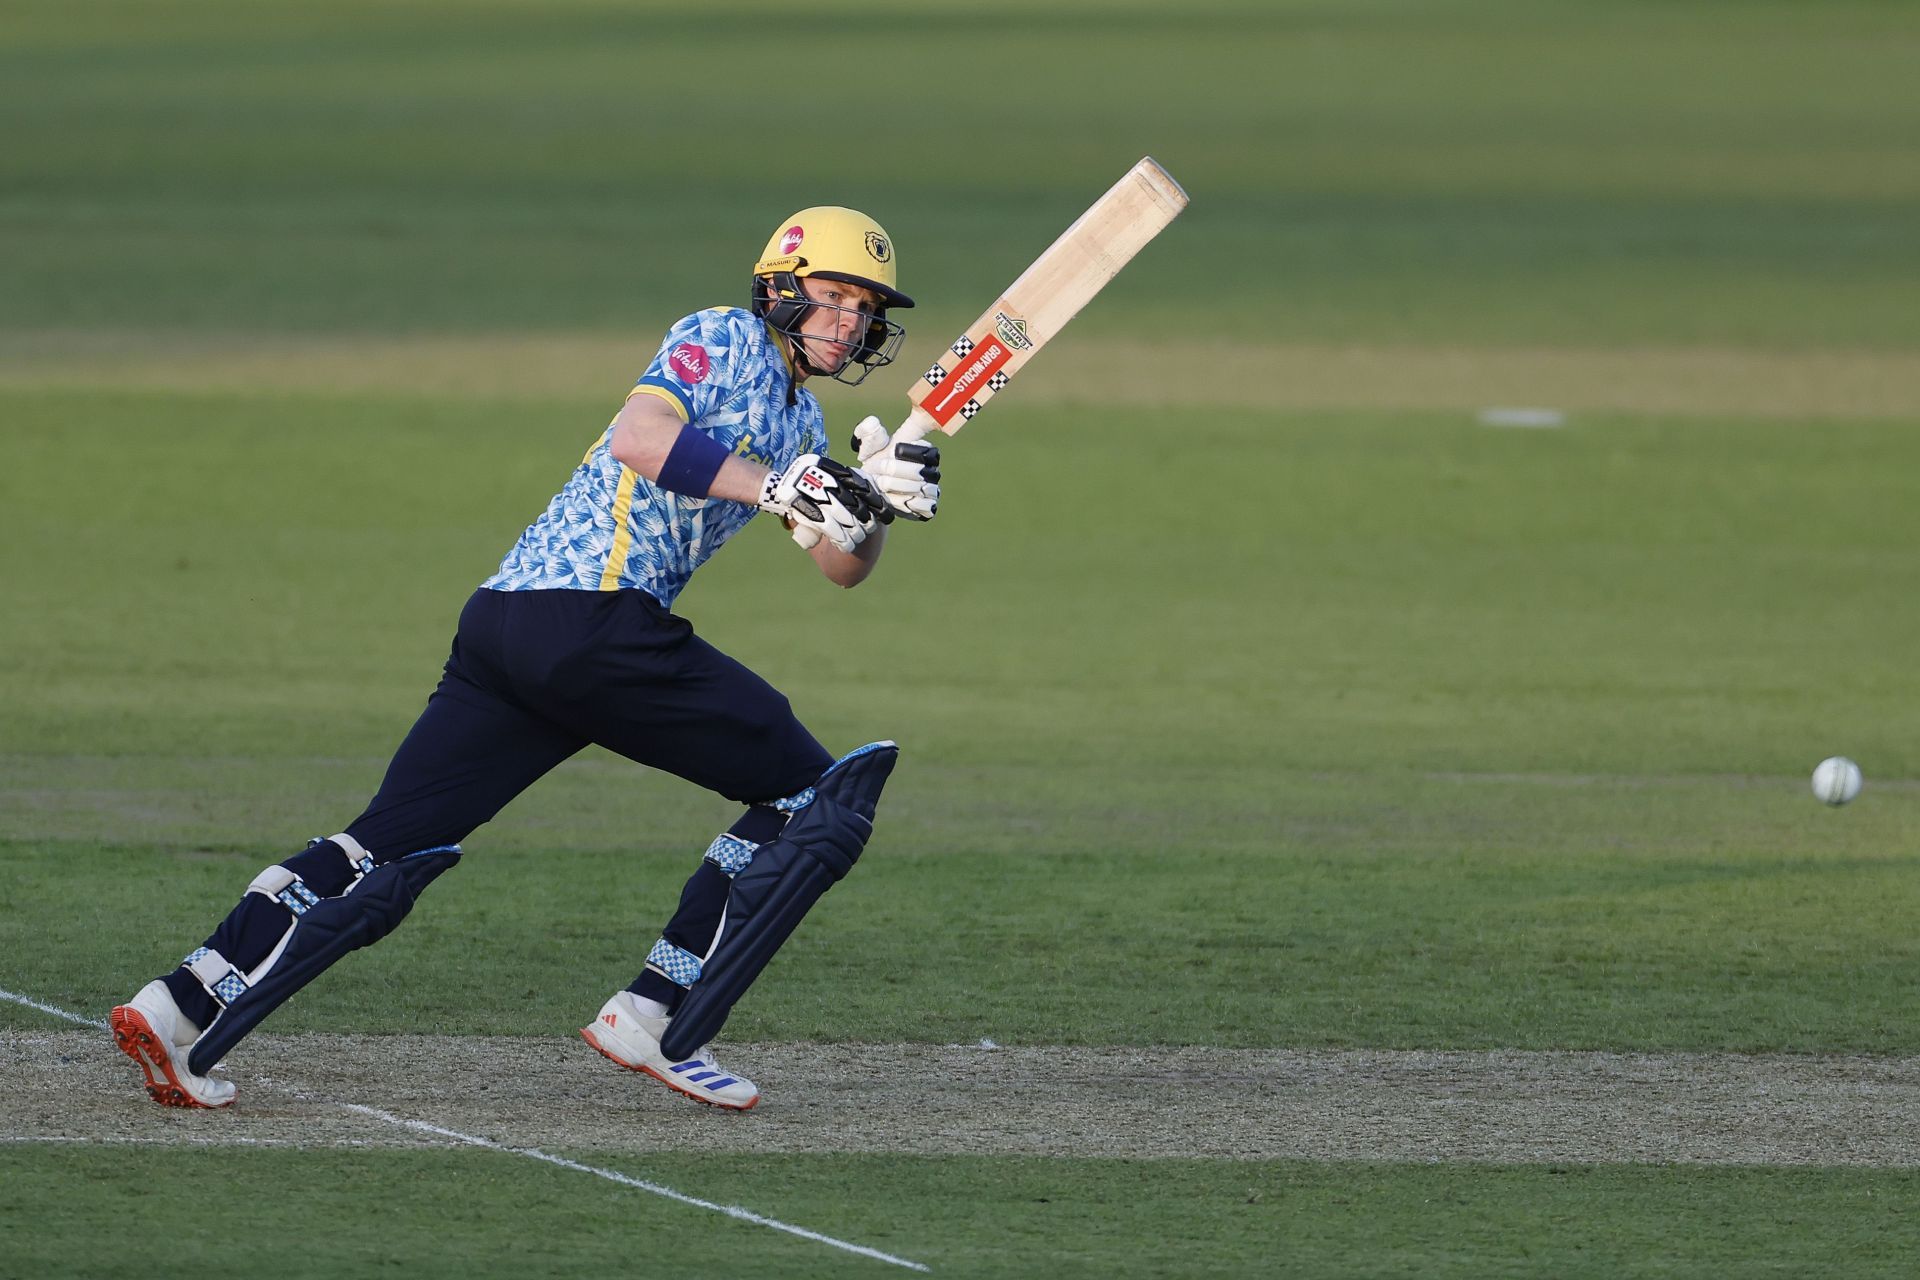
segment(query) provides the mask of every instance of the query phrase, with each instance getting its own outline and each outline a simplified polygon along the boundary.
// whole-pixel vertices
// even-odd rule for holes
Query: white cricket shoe
[[[720,1068],[706,1045],[690,1058],[676,1062],[663,1056],[660,1045],[670,1018],[646,1016],[639,1011],[632,993],[622,990],[604,1004],[595,1022],[581,1029],[582,1038],[598,1052],[623,1067],[652,1076],[674,1090],[703,1103],[731,1110],[750,1110],[761,1100],[758,1088],[750,1080]]]
[[[217,1108],[232,1104],[237,1090],[232,1082],[193,1074],[187,1066],[187,1053],[201,1032],[180,1010],[164,983],[157,979],[149,983],[128,1002],[111,1010],[109,1023],[117,1046],[143,1068],[148,1095],[160,1105],[190,1108]]]

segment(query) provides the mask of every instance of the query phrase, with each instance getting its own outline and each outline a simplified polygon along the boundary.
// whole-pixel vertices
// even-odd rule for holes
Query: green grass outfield
[[[1393,1274],[1483,1277],[1739,1274],[1775,1276],[1842,1273],[1899,1275],[1913,1255],[1915,1175],[1771,1169],[1515,1168],[1239,1164],[1235,1162],[727,1158],[678,1156],[630,1162],[635,1173],[718,1199],[782,1199],[816,1220],[833,1217],[876,1246],[940,1257],[933,1274],[1103,1276],[1224,1274],[1304,1277]],[[284,1193],[320,1222],[355,1223],[369,1212],[365,1198],[345,1189],[403,1183],[407,1202],[375,1209],[382,1220],[413,1213],[438,1225],[433,1231],[346,1232],[327,1246],[274,1257],[275,1272],[290,1279],[355,1273],[557,1275],[634,1267],[695,1269],[717,1254],[725,1274],[831,1278],[906,1274],[879,1260],[805,1253],[783,1237],[741,1223],[678,1222],[665,1210],[612,1232],[604,1208],[581,1194],[576,1175],[491,1154],[382,1152],[338,1157],[338,1182],[315,1180],[311,1152],[113,1153],[67,1148],[44,1157],[0,1149],[0,1168],[13,1182],[53,1175],[89,1194],[57,1197],[29,1184],[19,1199],[45,1228],[9,1253],[20,1274],[61,1274],[75,1238],[124,1237],[124,1222],[148,1212],[165,1177],[192,1178],[202,1203],[181,1209],[186,1239],[170,1251],[175,1266],[195,1274],[234,1274],[230,1219],[219,1206]],[[149,1260],[130,1254],[88,1266],[93,1277],[152,1275]]]
[[[878,577],[842,594],[758,525],[703,571],[680,605],[704,634],[775,681],[829,747],[892,735],[904,744],[874,847],[742,1004],[728,1037],[765,1043],[945,1043],[1184,1049],[1522,1050],[1920,1056],[1920,770],[1911,638],[1920,632],[1920,325],[1916,317],[1920,22],[1905,5],[1359,3],[910,10],[600,4],[21,4],[0,37],[0,988],[94,1017],[192,944],[259,867],[356,813],[435,679],[459,604],[551,494],[678,314],[729,300],[775,219],[816,200],[869,207],[900,241],[903,285],[922,297],[901,369],[824,397],[837,440],[859,411],[898,412],[901,384],[1108,181],[1149,150],[1186,182],[1195,205],[950,451],[940,522],[896,532]],[[554,1152],[901,1255],[946,1276],[1905,1274],[1920,1242],[1913,1169],[1089,1159],[927,1154],[600,1155]],[[494,1151],[197,1149],[171,1115],[140,1145],[0,1141],[0,1275],[223,1274],[224,1203],[311,1205],[334,1228],[376,1203],[379,1224],[331,1258],[302,1247],[280,1272],[890,1274],[893,1269]],[[595,751],[560,769],[484,830],[407,926],[277,1015],[273,1030],[564,1036],[630,975],[726,805]],[[843,63],[866,73],[808,81],[835,109],[773,116],[751,88]],[[1814,803],[1806,774],[1834,752],[1862,761],[1868,790],[1843,811]],[[194,1241],[156,1264],[98,1246],[180,1219]],[[1569,410],[1560,430],[1491,429],[1472,410],[1521,402]],[[25,1037],[63,1027],[58,1017],[0,1001],[0,1030]]]

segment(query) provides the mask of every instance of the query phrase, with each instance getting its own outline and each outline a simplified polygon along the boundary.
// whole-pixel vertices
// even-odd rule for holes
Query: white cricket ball
[[[1812,775],[1812,790],[1816,797],[1829,806],[1841,806],[1851,801],[1860,793],[1863,783],[1863,775],[1858,765],[1847,757],[1835,756],[1824,760],[1817,766]]]

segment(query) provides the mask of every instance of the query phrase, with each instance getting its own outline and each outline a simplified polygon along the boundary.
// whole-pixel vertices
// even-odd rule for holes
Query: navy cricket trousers
[[[695,635],[690,624],[641,591],[540,590],[505,592],[482,588],[465,605],[442,680],[390,764],[377,796],[346,829],[378,862],[461,841],[544,774],[591,743],[643,764],[667,771],[744,805],[762,804],[804,791],[832,764],[832,757],[796,719],[786,698],[753,672]]]

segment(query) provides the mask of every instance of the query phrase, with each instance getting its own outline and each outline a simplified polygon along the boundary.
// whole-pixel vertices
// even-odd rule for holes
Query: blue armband
[[[731,455],[728,449],[709,435],[689,425],[683,425],[659,472],[656,482],[661,488],[696,498],[703,498],[709,495],[712,484],[723,464]]]

